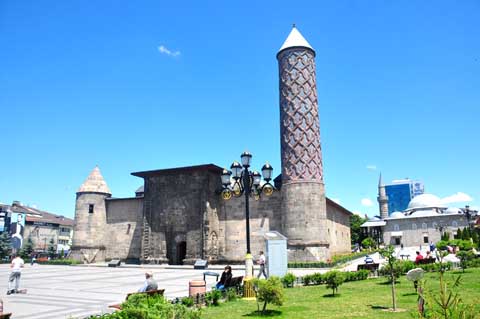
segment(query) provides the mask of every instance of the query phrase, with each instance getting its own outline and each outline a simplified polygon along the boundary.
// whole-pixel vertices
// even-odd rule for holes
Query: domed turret
[[[407,211],[422,209],[429,208],[440,208],[442,209],[447,207],[441,202],[440,198],[434,195],[430,194],[422,194],[413,198],[410,202],[408,206]]]

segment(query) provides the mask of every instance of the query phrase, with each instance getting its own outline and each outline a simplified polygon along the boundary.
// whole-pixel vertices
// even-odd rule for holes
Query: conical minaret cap
[[[78,193],[91,192],[109,194],[111,195],[110,189],[109,189],[107,184],[101,174],[100,170],[97,165],[89,175],[85,181],[80,187],[77,192]]]
[[[302,35],[294,25],[290,33],[285,41],[279,50],[277,54],[286,49],[294,47],[302,47],[310,49],[315,52],[311,45],[308,42]]]

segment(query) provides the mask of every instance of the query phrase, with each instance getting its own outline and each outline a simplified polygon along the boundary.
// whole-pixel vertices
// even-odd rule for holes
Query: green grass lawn
[[[325,285],[316,286],[300,287],[285,289],[285,304],[280,307],[268,305],[267,309],[275,310],[270,313],[270,317],[299,319],[306,318],[310,319],[319,318],[412,318],[412,314],[417,308],[417,297],[412,284],[403,276],[397,286],[397,307],[405,311],[394,313],[383,310],[392,306],[391,293],[391,285],[385,284],[386,278],[380,278],[344,283],[339,289],[339,295],[335,297],[330,296],[332,290],[327,290]],[[255,313],[257,306],[255,301],[238,300],[224,303],[217,307],[210,307],[203,310],[202,318],[223,319],[258,317]],[[477,304],[477,309],[480,314],[480,268],[466,269],[466,273],[462,275],[462,285],[460,291],[461,297],[466,303]],[[427,286],[435,288],[438,292],[438,273],[430,273],[425,276],[427,280]],[[449,282],[462,272],[456,272],[446,272],[445,277]]]

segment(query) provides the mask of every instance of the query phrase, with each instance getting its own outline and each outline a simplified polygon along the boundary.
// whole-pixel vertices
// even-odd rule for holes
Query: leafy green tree
[[[475,258],[475,256],[473,252],[471,251],[460,250],[456,255],[460,260],[460,267],[461,267],[463,272],[465,272],[465,270],[468,266],[468,262],[474,258]]]
[[[392,297],[393,311],[396,311],[396,299],[395,282],[396,278],[395,273],[395,263],[396,259],[395,254],[395,250],[393,246],[389,245],[389,246],[381,250],[380,253],[383,257],[387,259],[387,261],[390,271],[391,289],[392,293]]]
[[[325,280],[327,289],[332,289],[332,295],[335,296],[335,294],[338,290],[338,288],[345,280],[345,276],[342,272],[336,271],[330,271],[325,274]]]
[[[461,239],[463,238],[463,234],[461,228],[458,228],[457,231],[455,238],[456,239]]]
[[[10,255],[11,251],[11,239],[10,234],[9,234],[5,231],[0,234],[0,258],[2,259]]]
[[[279,306],[283,305],[284,299],[284,290],[283,285],[279,277],[272,276],[265,280],[258,279],[254,279],[254,285],[256,293],[257,303],[263,302],[262,314],[265,314],[267,304],[273,304]]]
[[[48,253],[49,257],[52,259],[54,258],[56,254],[56,250],[55,243],[53,238],[51,238],[50,242],[49,240]]]
[[[368,237],[364,239],[361,243],[363,247],[367,249],[375,247],[375,243],[374,239],[370,238],[372,237]]]
[[[354,244],[360,244],[365,237],[365,236],[360,226],[367,221],[367,219],[362,217],[355,214],[353,214],[350,219],[351,239],[351,243]]]

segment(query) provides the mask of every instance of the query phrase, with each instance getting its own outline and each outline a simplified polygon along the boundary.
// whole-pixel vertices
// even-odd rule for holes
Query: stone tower
[[[388,218],[389,215],[388,210],[388,196],[386,195],[386,191],[385,186],[382,181],[382,177],[380,172],[380,174],[378,186],[378,195],[377,200],[379,204],[380,217],[383,219]]]
[[[103,261],[105,260],[105,253],[104,238],[106,231],[106,212],[105,199],[110,197],[111,193],[98,167],[95,167],[76,193],[75,222],[73,235],[72,258],[89,263]]]
[[[277,54],[279,69],[280,117],[282,177],[282,229],[288,240],[289,260],[308,261],[323,260],[329,257],[329,236],[327,232],[327,220],[325,190],[324,185],[317,96],[316,79],[315,52],[311,46],[294,26],[292,30]]]

